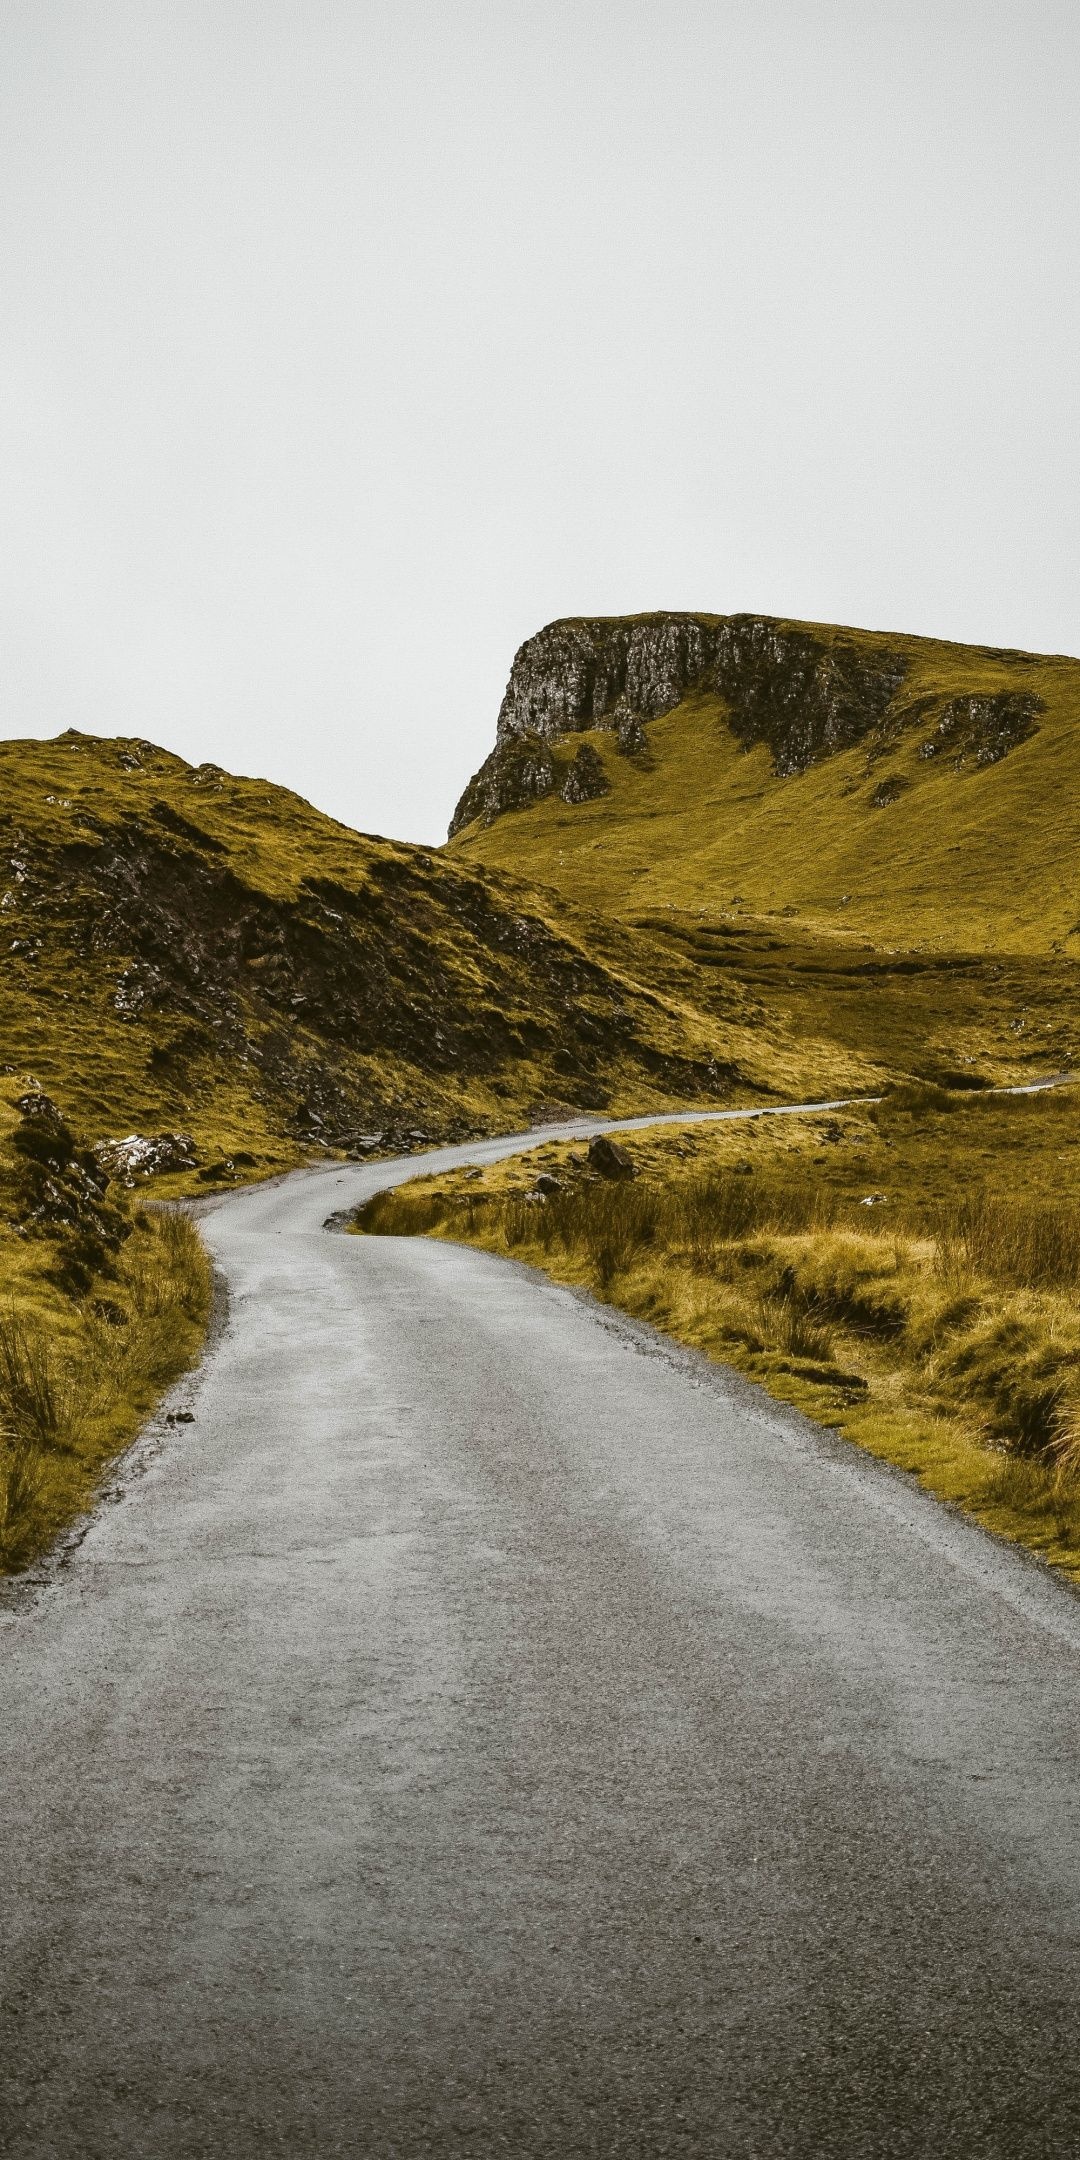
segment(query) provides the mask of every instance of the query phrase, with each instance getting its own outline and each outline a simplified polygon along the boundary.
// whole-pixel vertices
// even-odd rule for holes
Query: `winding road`
[[[737,2156],[737,2160],[1076,2155],[1080,2136],[1080,1601],[1038,1567],[745,1383],[519,1266],[442,1243],[326,1236],[325,1218],[395,1179],[536,1144],[538,1134],[364,1168],[328,1166],[230,1196],[202,1226],[229,1288],[229,1315],[199,1374],[172,1400],[193,1422],[154,1425],[67,1560],[0,1607],[0,2151],[21,2160],[470,2156]]]

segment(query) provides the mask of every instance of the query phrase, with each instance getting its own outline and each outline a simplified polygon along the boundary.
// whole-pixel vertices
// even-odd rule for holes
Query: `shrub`
[[[906,1082],[890,1090],[879,1105],[870,1113],[879,1125],[888,1123],[891,1114],[897,1112],[915,1116],[954,1111],[958,1106],[958,1092],[929,1079]]]

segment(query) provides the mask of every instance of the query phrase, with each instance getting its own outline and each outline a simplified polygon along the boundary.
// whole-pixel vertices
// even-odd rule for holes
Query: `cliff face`
[[[636,619],[558,621],[523,643],[514,661],[497,725],[497,743],[529,733],[547,737],[602,725],[623,697],[631,710],[651,719],[671,709],[708,668],[715,636],[704,620],[693,616],[658,614]]]
[[[548,746],[563,736],[610,725],[627,754],[643,747],[643,723],[672,710],[691,689],[710,690],[726,699],[731,726],[745,744],[768,743],[778,774],[800,772],[818,757],[858,739],[880,721],[905,678],[906,659],[877,640],[833,635],[828,639],[769,618],[740,615],[721,618],[664,613],[629,619],[556,621],[525,642],[515,659],[498,719],[496,748],[464,793],[451,822],[451,836],[478,817],[486,820],[557,790],[576,800]]]
[[[632,757],[647,749],[646,726],[696,690],[721,698],[732,733],[746,747],[767,744],[777,776],[788,777],[865,738],[871,762],[921,723],[931,730],[919,753],[924,759],[940,755],[958,768],[995,763],[1034,731],[1042,700],[1024,690],[913,697],[906,687],[912,653],[921,642],[747,615],[722,617],[659,613],[633,618],[560,620],[524,642],[515,658],[499,716],[495,749],[468,785],[455,811],[449,837],[476,820],[486,822],[555,793],[572,804],[608,791],[602,763],[588,743],[572,749],[574,735],[601,727],[612,730],[618,751]],[[1029,655],[953,647],[977,668],[988,659],[1024,670],[1035,664]]]

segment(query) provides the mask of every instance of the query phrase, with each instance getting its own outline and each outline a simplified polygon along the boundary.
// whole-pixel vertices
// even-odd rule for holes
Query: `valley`
[[[158,1202],[210,1197],[315,1160],[377,1159],[574,1116],[609,1117],[915,1091],[972,1113],[950,1120],[957,1176],[993,1188],[999,1165],[976,1141],[993,1127],[979,1091],[1072,1072],[1080,1055],[1074,882],[1080,810],[1070,776],[1080,744],[1080,662],[767,618],[664,615],[554,623],[524,644],[512,668],[492,754],[463,793],[445,850],[408,846],[352,832],[282,788],[186,762],[148,741],[79,736],[0,745],[0,924],[0,1248],[9,1294],[6,1396],[0,1414],[11,1433],[0,1565],[22,1566],[81,1505],[109,1457],[197,1347],[210,1296],[195,1243],[163,1242]],[[1029,1115],[1019,1159],[1010,1140],[1010,1194],[1031,1193],[1073,1159],[1040,1136],[1065,1131],[1057,1111]],[[68,1406],[63,1445],[26,1409],[30,1366]],[[892,1182],[910,1228],[925,1197],[910,1148]],[[174,1313],[168,1354],[143,1309],[164,1300]],[[822,1182],[814,1135],[802,1147],[800,1175]],[[704,1175],[722,1141],[687,1140]],[[1058,1489],[1065,1474],[1059,1445],[1042,1467]],[[790,1390],[800,1376],[762,1368],[767,1385]],[[1073,1400],[1071,1349],[1054,1384]],[[771,1357],[725,1340],[716,1354]]]

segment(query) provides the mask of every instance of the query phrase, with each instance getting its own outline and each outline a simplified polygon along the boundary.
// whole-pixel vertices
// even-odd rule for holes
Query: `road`
[[[229,1321],[185,1395],[194,1422],[154,1428],[67,1562],[0,1609],[0,2150],[18,2160],[283,2156],[756,2156],[1075,2156],[1080,2135],[1080,1601],[1037,1567],[743,1382],[514,1264],[440,1243],[327,1236],[325,1217],[419,1165],[309,1171],[231,1196],[203,1225],[230,1292]],[[484,1160],[512,1141],[448,1151],[428,1161]]]

